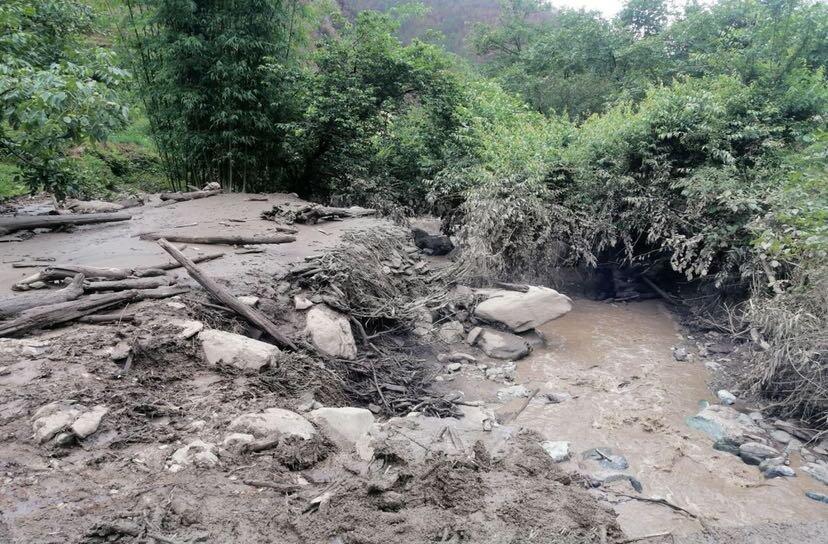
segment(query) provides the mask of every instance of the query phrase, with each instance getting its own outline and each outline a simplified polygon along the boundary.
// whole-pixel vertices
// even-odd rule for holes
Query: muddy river
[[[804,492],[820,485],[804,474],[796,478],[766,480],[756,467],[746,465],[736,456],[714,450],[709,436],[686,425],[686,417],[696,414],[702,401],[717,402],[707,385],[708,371],[700,360],[675,362],[670,349],[684,338],[679,327],[667,309],[657,301],[627,304],[610,304],[580,299],[571,313],[540,328],[548,345],[537,347],[529,357],[517,363],[516,383],[546,391],[569,393],[574,398],[558,404],[548,404],[541,398],[534,399],[514,423],[536,430],[547,439],[571,441],[572,459],[564,463],[564,467],[595,473],[595,464],[584,465],[580,453],[592,448],[610,448],[626,457],[630,465],[628,472],[638,478],[644,486],[643,497],[662,497],[720,527],[749,526],[778,522],[794,523],[828,519],[825,506],[805,497]],[[698,521],[664,506],[620,497],[616,507],[623,530],[632,538],[662,533],[687,534],[703,530]],[[486,381],[481,373],[459,377],[455,382],[468,398],[494,401],[498,385]],[[621,482],[613,486],[619,493],[634,494],[628,484]],[[790,465],[797,469],[800,459],[792,453]]]

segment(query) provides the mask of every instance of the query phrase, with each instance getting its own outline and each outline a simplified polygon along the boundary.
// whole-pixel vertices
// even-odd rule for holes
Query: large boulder
[[[357,351],[356,345],[350,325],[348,317],[321,304],[315,306],[308,311],[306,321],[306,330],[315,346],[322,352],[332,357],[351,360],[356,359]]]
[[[531,286],[527,292],[504,290],[495,291],[489,298],[479,304],[474,311],[475,316],[486,321],[501,323],[515,332],[525,332],[564,315],[572,310],[572,302],[570,298],[552,289],[541,287]]]
[[[755,437],[763,436],[764,432],[747,414],[743,414],[728,406],[720,405],[710,405],[702,410],[697,414],[687,419],[688,425],[706,433],[714,440],[726,439],[740,445],[746,442],[755,441]]]
[[[483,329],[481,333],[475,338],[475,344],[485,353],[492,358],[503,359],[518,360],[528,355],[531,349],[528,343],[523,339],[516,335],[506,332],[498,331],[490,329]]]
[[[316,434],[316,430],[309,421],[297,413],[278,408],[269,408],[260,413],[250,413],[241,415],[231,422],[229,430],[253,435],[258,438],[262,438],[276,435],[295,436],[306,440],[311,438]]]
[[[364,440],[374,423],[374,416],[369,410],[360,408],[350,407],[332,408],[326,407],[311,411],[307,416],[309,420],[316,424],[325,436],[333,442],[342,450],[347,451],[353,449],[356,444]]]
[[[201,343],[205,359],[211,366],[221,363],[231,365],[243,369],[260,370],[268,365],[273,357],[279,353],[279,349],[273,345],[236,334],[217,330],[206,330],[199,333],[198,337]]]

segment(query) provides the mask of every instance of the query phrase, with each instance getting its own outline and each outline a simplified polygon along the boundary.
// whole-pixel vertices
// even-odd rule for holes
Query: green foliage
[[[88,46],[80,37],[89,30],[90,14],[86,7],[71,0],[11,0],[0,6],[0,117],[0,157],[14,162],[21,170],[17,181],[25,182],[33,191],[41,187],[61,195],[76,183],[73,173],[67,168],[65,158],[68,149],[83,142],[102,140],[112,131],[125,125],[127,118],[127,108],[119,103],[115,90],[125,81],[127,73],[113,64],[113,54]]]

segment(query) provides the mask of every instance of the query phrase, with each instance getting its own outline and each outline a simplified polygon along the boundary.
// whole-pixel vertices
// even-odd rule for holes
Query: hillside
[[[444,0],[425,0],[421,2],[429,8],[429,13],[423,17],[410,20],[405,23],[400,33],[404,41],[408,41],[431,29],[438,31],[444,35],[443,45],[453,53],[464,54],[468,52],[463,41],[477,22],[496,23],[500,10],[499,0],[460,0],[448,2]],[[384,11],[394,6],[406,3],[400,0],[338,0],[344,14],[350,16],[367,9]]]

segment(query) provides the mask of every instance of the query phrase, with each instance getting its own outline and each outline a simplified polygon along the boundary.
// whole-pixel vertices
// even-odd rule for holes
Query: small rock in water
[[[570,443],[566,441],[543,441],[541,446],[544,450],[556,463],[565,461],[571,456]]]
[[[686,346],[674,346],[672,349],[672,353],[675,360],[681,362],[687,362],[689,358],[689,354]]]
[[[791,467],[783,465],[770,467],[763,471],[764,477],[769,479],[779,477],[795,477],[796,475],[795,471]]]
[[[720,390],[717,392],[717,396],[722,404],[727,405],[731,405],[735,403],[737,399],[735,395],[726,390]]]
[[[612,448],[594,448],[589,450],[588,450],[582,454],[583,459],[589,459],[598,461],[603,466],[615,470],[625,470],[629,467],[629,463],[623,455],[614,454]]]
[[[804,494],[809,498],[821,502],[828,504],[828,495],[811,491],[809,491]]]

